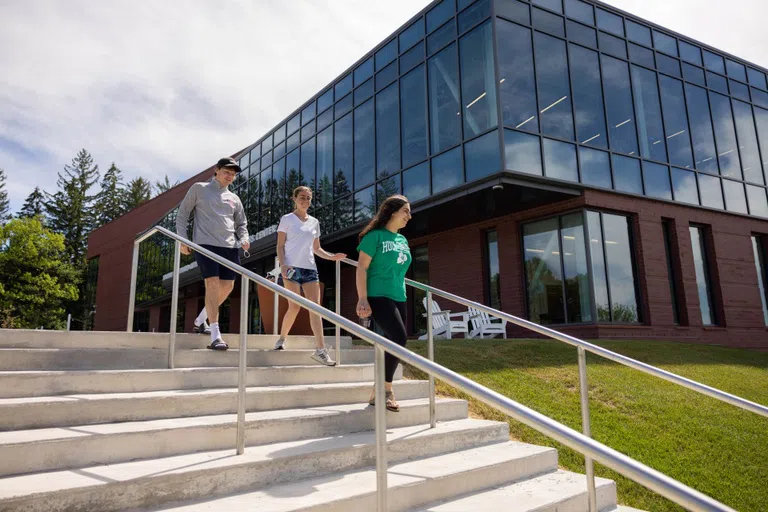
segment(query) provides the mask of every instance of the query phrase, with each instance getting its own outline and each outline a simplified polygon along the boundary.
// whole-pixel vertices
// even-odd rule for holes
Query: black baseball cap
[[[229,168],[234,169],[237,173],[241,172],[241,169],[237,162],[231,157],[221,158],[217,163],[216,166],[217,169],[225,168]]]

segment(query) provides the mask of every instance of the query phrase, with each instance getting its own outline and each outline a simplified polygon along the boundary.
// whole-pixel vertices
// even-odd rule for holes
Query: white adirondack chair
[[[449,310],[441,310],[437,302],[432,300],[432,320],[433,337],[444,337],[450,340],[454,334],[463,333],[467,338],[468,332],[468,328],[469,312],[453,313]],[[424,296],[423,303],[425,310],[427,310],[427,298]],[[427,340],[427,333],[419,337],[420,340]],[[421,316],[427,317],[426,313]]]
[[[507,321],[503,319],[492,317],[487,313],[479,311],[471,307],[469,309],[469,317],[472,325],[472,329],[468,335],[469,339],[478,337],[482,339],[486,337],[492,338],[499,334],[503,339],[506,334],[506,327]]]

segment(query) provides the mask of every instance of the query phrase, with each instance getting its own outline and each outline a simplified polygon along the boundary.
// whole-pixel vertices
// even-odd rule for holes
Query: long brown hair
[[[404,205],[408,203],[408,199],[402,195],[394,195],[387,198],[381,205],[377,213],[360,233],[358,239],[360,241],[367,234],[373,230],[383,228],[390,220],[393,214],[400,210]]]

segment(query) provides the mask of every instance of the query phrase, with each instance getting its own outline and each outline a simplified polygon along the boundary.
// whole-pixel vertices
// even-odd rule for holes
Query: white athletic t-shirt
[[[320,230],[319,221],[308,214],[307,220],[303,222],[293,212],[282,216],[277,231],[286,233],[285,254],[285,260],[284,265],[306,269],[317,270],[313,250],[314,240],[320,237]]]

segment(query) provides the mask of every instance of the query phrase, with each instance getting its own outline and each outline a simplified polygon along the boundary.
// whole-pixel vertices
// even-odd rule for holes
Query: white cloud
[[[84,146],[103,170],[114,160],[129,178],[140,175],[154,181],[168,173],[172,181],[195,174],[223,155],[232,153],[256,140],[429,3],[425,0],[209,0],[136,2],[132,0],[97,2],[82,0],[28,0],[24,2],[0,2],[0,70],[0,167],[7,171],[9,195],[15,212],[35,185],[54,192],[57,172]],[[762,27],[765,10],[761,0],[732,0],[727,10],[716,0],[612,0],[610,4],[767,67],[768,37]]]

